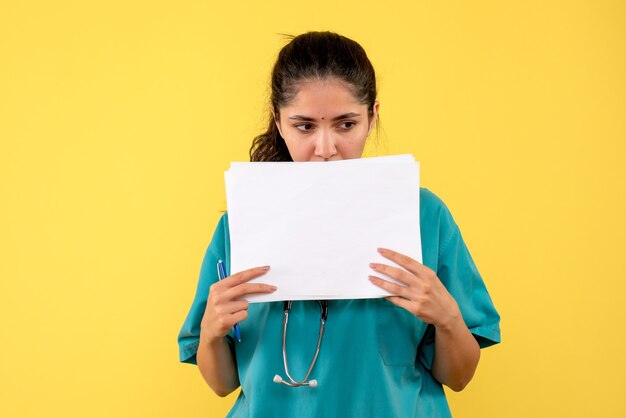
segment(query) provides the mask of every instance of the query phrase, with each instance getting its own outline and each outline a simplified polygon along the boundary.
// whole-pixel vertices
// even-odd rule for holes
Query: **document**
[[[272,266],[268,272],[250,281],[274,285],[278,289],[272,294],[250,295],[246,298],[250,303],[270,301],[375,298],[390,295],[386,291],[375,286],[367,279],[369,274],[394,282],[392,278],[376,272],[369,267],[370,261],[403,268],[376,252],[378,247],[389,248],[422,262],[419,201],[419,163],[409,154],[325,162],[233,162],[225,175],[225,182],[231,249],[230,275],[262,264]]]

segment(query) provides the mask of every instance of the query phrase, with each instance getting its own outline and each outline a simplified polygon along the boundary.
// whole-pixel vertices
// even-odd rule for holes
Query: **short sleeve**
[[[196,359],[196,355],[199,343],[201,322],[204,314],[208,297],[210,286],[218,280],[217,269],[217,264],[218,260],[222,259],[224,263],[226,274],[229,275],[229,240],[228,230],[227,213],[224,213],[218,223],[211,241],[206,250],[202,263],[195,295],[186,318],[178,334],[179,361],[184,363],[197,364]],[[227,339],[232,349],[233,345],[232,336],[228,335]]]
[[[500,342],[500,317],[494,305],[481,276],[462,237],[460,230],[447,207],[442,203],[442,209],[439,219],[440,236],[442,237],[439,248],[437,269],[436,274],[456,301],[467,326],[476,339],[481,349],[496,344]],[[420,359],[427,369],[431,368],[435,353],[435,326],[429,325],[423,338]]]

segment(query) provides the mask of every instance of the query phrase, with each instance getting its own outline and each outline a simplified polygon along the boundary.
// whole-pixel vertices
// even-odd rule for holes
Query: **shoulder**
[[[459,227],[455,221],[450,210],[444,200],[427,188],[420,187],[420,220],[423,242],[428,243],[436,242],[440,250],[444,249],[449,241],[456,235],[460,233]]]
[[[221,214],[215,227],[215,234],[219,233],[223,235],[225,233],[229,233],[228,212],[224,210],[222,214]]]
[[[438,224],[445,223],[450,224],[454,223],[451,212],[448,207],[442,199],[429,189],[420,186],[420,213],[422,218],[426,218],[432,222],[436,219]]]
[[[208,250],[221,257],[225,257],[225,247],[230,245],[229,232],[228,217],[228,213],[225,211],[220,217],[215,228]]]
[[[228,229],[228,212],[226,211],[224,211],[220,218],[218,222],[218,227]]]
[[[445,205],[442,199],[429,189],[424,187],[420,187],[420,205],[429,209],[441,210]]]

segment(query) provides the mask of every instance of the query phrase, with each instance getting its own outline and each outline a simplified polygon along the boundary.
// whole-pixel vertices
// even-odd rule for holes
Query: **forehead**
[[[359,103],[349,87],[345,83],[333,78],[325,79],[306,80],[298,82],[295,87],[296,92],[292,100],[283,109],[310,108],[312,111],[321,108],[325,108],[329,110],[332,108],[357,107],[364,106]]]

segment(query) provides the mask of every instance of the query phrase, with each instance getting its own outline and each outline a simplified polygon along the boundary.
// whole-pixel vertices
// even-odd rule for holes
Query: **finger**
[[[232,275],[219,282],[228,287],[233,287],[246,282],[265,273],[269,270],[270,266],[261,266],[245,270]]]
[[[260,283],[243,283],[224,292],[223,296],[224,300],[235,300],[247,295],[253,294],[266,293],[272,293],[277,289],[276,286]]]
[[[249,303],[245,300],[236,300],[221,304],[215,307],[216,312],[220,314],[232,314],[244,310],[248,309]]]
[[[389,296],[384,299],[386,299],[392,303],[407,310],[407,311],[412,312],[411,307],[412,309],[412,303],[410,300],[403,297],[397,296]]]
[[[369,275],[369,280],[375,285],[389,292],[393,295],[397,295],[410,300],[410,295],[411,293],[408,287],[393,283],[374,276]]]
[[[223,331],[226,332],[231,329],[234,325],[247,319],[248,315],[248,310],[242,310],[235,313],[227,315],[220,317],[220,326]]]
[[[242,310],[231,315],[230,320],[232,320],[232,326],[233,326],[237,323],[244,321],[248,316],[248,311],[246,310]]]
[[[377,248],[378,252],[385,257],[395,262],[409,271],[415,275],[422,276],[427,273],[428,268],[421,263],[408,256],[392,250],[384,248]]]
[[[377,263],[370,263],[370,267],[377,272],[381,273],[393,278],[402,283],[413,286],[417,284],[417,280],[415,275],[402,269],[395,267]]]

